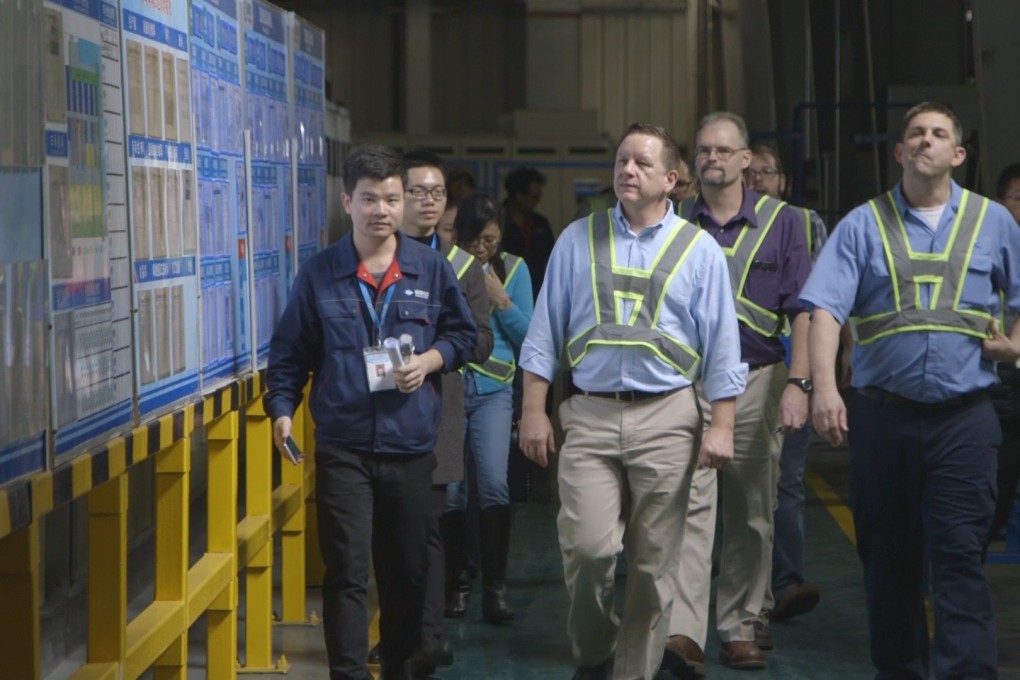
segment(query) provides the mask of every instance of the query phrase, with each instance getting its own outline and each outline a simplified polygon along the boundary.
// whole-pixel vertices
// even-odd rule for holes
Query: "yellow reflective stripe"
[[[737,252],[743,240],[747,235],[750,229],[744,228],[733,245],[729,247],[722,247],[724,254],[728,257],[734,256]],[[700,227],[700,220],[699,225]]]
[[[706,233],[700,229],[694,237],[686,250],[680,259],[677,265],[669,275],[663,285],[662,292],[658,300],[656,300],[656,305],[652,320],[653,327],[658,323],[660,313],[663,307],[663,302],[675,276],[678,274],[687,257],[693,249],[698,240]]]
[[[882,331],[867,339],[858,339],[858,344],[863,345],[868,345],[881,338],[887,337],[891,335],[909,332],[927,331],[960,333],[981,339],[986,339],[988,334],[981,332],[953,326],[934,324],[923,324],[914,326],[895,328]],[[981,315],[989,319],[993,318],[989,315]]]
[[[590,340],[586,345],[593,346],[618,347],[624,346],[633,347],[638,347],[646,349],[654,354],[663,361],[672,367],[680,374],[689,377],[687,371],[662,352],[653,344],[641,341],[615,340],[611,341],[599,340]],[[697,360],[699,359],[698,355],[693,353],[684,345],[664,335],[662,337],[668,339]],[[576,367],[587,353],[587,347],[586,350],[576,361],[571,359],[571,367]]]
[[[474,256],[454,245],[447,254],[447,259],[451,264],[456,265],[461,252],[465,256],[460,266],[459,270],[455,270],[457,279],[460,280],[467,271],[474,260]]]
[[[807,208],[802,208],[804,219],[807,244],[809,255],[813,253],[813,228],[810,216],[810,210]]]
[[[511,269],[506,274],[506,278],[503,284],[505,290],[508,287],[511,281],[518,271],[524,259],[520,257],[515,257]],[[501,257],[505,262],[508,258],[508,254],[504,252]]]
[[[874,198],[868,202],[873,211],[882,241],[883,245],[883,251],[886,259],[892,285],[895,310],[898,311],[902,310],[899,287],[899,283],[897,279],[895,266],[893,262],[891,249],[889,244],[885,226],[880,216],[879,211]],[[898,210],[896,206],[891,191],[884,195],[891,203],[894,213],[898,214]]]
[[[958,307],[964,286],[967,272],[975,247],[977,237],[983,226],[983,222],[989,203],[988,199],[984,199],[982,205],[977,221],[978,225],[973,231],[970,243],[968,245],[968,255],[964,265],[959,284],[954,299],[953,308]],[[964,203],[961,200],[961,206],[958,212],[958,220],[963,214]],[[964,200],[970,195],[970,191],[964,191]],[[1001,329],[1003,333],[1008,333],[1008,329]]]
[[[616,306],[615,312],[617,320],[622,319],[622,303],[626,300],[630,300],[634,303],[629,321],[626,325],[634,326],[644,302],[644,296],[638,293],[614,290],[614,295]]]
[[[507,362],[490,356],[483,364],[468,363],[468,366],[474,371],[498,382],[505,384],[512,382],[516,368],[515,361]],[[501,369],[498,374],[495,369]]]

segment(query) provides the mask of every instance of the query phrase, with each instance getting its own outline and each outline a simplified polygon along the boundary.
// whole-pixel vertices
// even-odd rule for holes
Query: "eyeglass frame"
[[[697,146],[695,150],[696,156],[707,157],[714,152],[717,158],[722,161],[728,161],[736,153],[750,150],[746,146],[734,148],[715,146]]]
[[[749,179],[766,178],[776,176],[778,176],[783,173],[776,167],[767,166],[756,170],[751,168],[744,169]]]
[[[445,199],[448,195],[446,188],[442,185],[436,185],[430,189],[421,185],[415,185],[406,189],[405,192],[410,195],[413,200],[419,201],[423,201],[428,194],[432,199],[437,202]],[[415,194],[420,192],[420,196]],[[438,190],[439,195],[436,194]]]
[[[480,237],[480,236],[473,239],[466,244],[469,249],[479,245],[483,245],[488,248],[499,246],[501,242],[501,237]]]

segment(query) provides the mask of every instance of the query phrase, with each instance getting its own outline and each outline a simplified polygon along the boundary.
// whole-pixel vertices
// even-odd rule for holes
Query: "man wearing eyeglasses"
[[[805,493],[803,477],[812,431],[809,426],[786,434],[783,442],[775,501],[771,587],[766,591],[765,608],[760,619],[758,639],[759,645],[766,649],[772,637],[766,633],[769,621],[785,621],[812,611],[821,597],[817,586],[804,581],[804,525]],[[765,144],[752,144],[752,160],[745,174],[747,183],[755,192],[781,200],[786,188],[786,177],[778,151]],[[815,211],[805,208],[790,206],[801,219],[812,257],[816,257],[828,235],[824,223]]]
[[[693,175],[689,165],[685,160],[681,158],[678,167],[678,176],[677,181],[669,195],[670,200],[677,204],[686,199],[695,196],[698,192],[699,186]]]
[[[762,669],[767,661],[756,640],[756,628],[771,575],[773,514],[772,509],[783,432],[800,429],[806,424],[811,386],[806,347],[808,312],[797,297],[811,267],[805,232],[796,214],[782,202],[749,190],[742,180],[752,160],[746,126],[740,117],[727,111],[706,115],[697,134],[695,163],[701,187],[700,195],[681,202],[678,213],[711,234],[726,253],[739,327],[741,358],[750,368],[745,392],[737,398],[733,462],[721,470],[696,470],[675,581],[677,593],[673,606],[665,661],[674,672],[702,672],[707,626],[717,497],[720,497],[723,529],[715,622],[722,642],[721,662],[735,669]],[[786,352],[779,338],[787,319],[792,325],[793,351],[789,373],[784,362]]]
[[[446,485],[464,479],[464,452],[463,448],[464,414],[463,384],[459,373],[448,373],[442,379],[442,406],[438,439],[435,450],[437,464],[433,474],[433,515],[429,523],[428,555],[429,565],[422,624],[422,635],[420,648],[410,662],[413,677],[427,677],[439,666],[453,664],[453,654],[445,635],[443,620],[444,598],[444,550],[440,519],[446,501]],[[400,229],[403,234],[442,253],[451,262],[478,329],[478,339],[470,362],[483,363],[492,351],[494,340],[489,318],[489,300],[486,289],[484,272],[471,254],[439,239],[436,229],[447,204],[444,162],[436,154],[426,151],[413,151],[404,154],[407,178],[403,216]]]

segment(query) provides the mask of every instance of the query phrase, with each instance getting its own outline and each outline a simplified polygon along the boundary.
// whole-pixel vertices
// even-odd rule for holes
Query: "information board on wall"
[[[245,0],[245,30],[244,53],[246,119],[251,135],[251,238],[254,284],[254,323],[258,365],[265,365],[270,337],[284,305],[286,295],[295,272],[293,217],[293,182],[290,149],[290,125],[288,50],[285,29],[285,12],[260,0]]]
[[[244,127],[246,122],[241,74],[241,46],[237,0],[194,0],[192,7],[192,41],[191,48],[193,111],[197,163],[203,333],[201,343],[203,389],[252,368],[252,347],[248,252],[247,205],[244,148]]]
[[[199,393],[199,338],[198,309],[199,275],[197,264],[197,181],[192,142],[192,109],[187,0],[122,0],[122,50],[128,141],[129,220],[131,227],[131,260],[134,283],[136,377],[139,415],[143,417],[171,406]]]
[[[107,165],[112,162],[114,198],[123,206],[123,146],[107,157],[106,73],[119,67],[119,60],[108,69],[105,39],[117,36],[117,6],[104,2],[83,3],[65,0],[43,3],[43,84],[46,166],[44,189],[44,212],[50,269],[50,301],[52,312],[52,384],[51,421],[54,434],[54,453],[58,457],[76,452],[92,441],[132,422],[130,356],[118,351],[130,347],[130,328],[113,322],[128,317],[128,298],[120,293],[115,305],[113,290],[114,231],[116,230],[122,266],[126,243],[123,212],[107,214]],[[114,113],[112,136],[122,142],[119,114]],[[126,271],[118,271],[120,289],[128,287]],[[114,101],[115,112],[120,110],[119,100]]]
[[[0,26],[0,64],[7,71],[0,79],[0,139],[0,241],[0,356],[0,484],[45,467],[49,393],[47,364],[48,278],[43,239],[42,190],[44,156],[40,123],[43,117],[42,80],[42,6],[37,3],[21,3],[6,10]]]
[[[290,29],[290,49],[293,77],[293,92],[292,96],[297,180],[296,215],[292,219],[297,223],[297,249],[299,266],[326,245],[327,220],[326,213],[326,152],[325,127],[324,32],[292,12],[288,17]]]

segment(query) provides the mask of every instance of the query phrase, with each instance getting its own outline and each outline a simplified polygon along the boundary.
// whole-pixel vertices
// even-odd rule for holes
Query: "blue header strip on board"
[[[186,52],[188,48],[188,37],[185,33],[140,14],[124,9],[124,32],[135,34]]]
[[[111,300],[111,282],[109,278],[84,281],[76,281],[54,285],[52,289],[54,312],[62,311],[80,307],[96,305]]]
[[[135,262],[135,270],[136,282],[140,284],[155,281],[189,277],[194,276],[196,269],[196,259],[193,255],[177,258],[168,258],[145,260],[139,260]]]
[[[129,157],[139,159],[165,161],[192,164],[192,149],[190,143],[180,143],[148,138],[136,135],[129,135]]]

